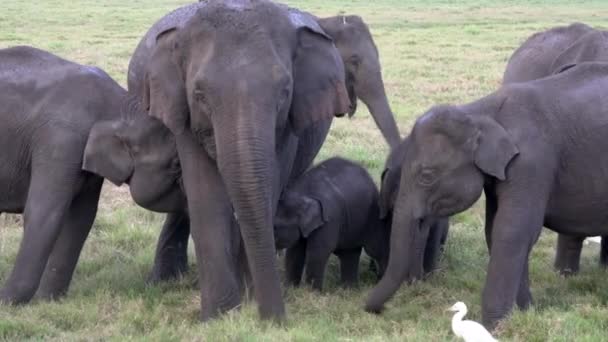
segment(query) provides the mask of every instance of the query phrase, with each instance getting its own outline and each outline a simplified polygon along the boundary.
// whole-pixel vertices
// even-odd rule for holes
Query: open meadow
[[[450,326],[451,313],[444,311],[456,301],[464,301],[470,307],[469,319],[481,320],[481,294],[488,260],[483,231],[483,206],[479,204],[454,218],[447,245],[438,270],[428,281],[401,288],[382,315],[370,315],[362,310],[364,299],[374,283],[366,259],[362,260],[361,287],[356,290],[343,290],[337,284],[337,258],[330,263],[325,293],[317,294],[306,288],[284,290],[289,319],[283,328],[259,322],[255,305],[249,303],[217,320],[203,324],[198,321],[199,293],[194,272],[178,282],[148,287],[144,281],[152,263],[156,241],[164,216],[137,207],[132,201],[126,187],[117,188],[106,182],[98,216],[79,262],[67,297],[57,302],[34,301],[23,307],[0,306],[0,341],[36,340],[247,341],[454,341]],[[359,14],[369,24],[380,53],[386,88],[402,134],[407,134],[417,116],[435,103],[467,103],[499,87],[508,56],[532,33],[554,26],[579,21],[608,30],[608,3],[604,0],[573,1],[563,0],[502,1],[492,0],[347,0],[291,0],[283,2],[318,15]],[[18,45],[32,45],[77,62],[100,66],[124,86],[130,56],[140,38],[154,21],[187,1],[177,0],[51,0],[43,1],[1,0],[0,5],[0,48]],[[584,246],[580,275],[566,279],[552,270],[556,235],[545,229],[530,258],[531,287],[535,302],[533,308],[526,312],[515,311],[497,330],[500,341],[608,341],[608,272],[598,266],[598,244]],[[388,149],[365,106],[361,104],[353,119],[336,119],[318,160],[338,155],[362,162],[378,181]],[[12,267],[22,234],[20,216],[4,215],[0,218],[0,283],[4,283]],[[194,270],[194,251],[190,245],[190,266]]]

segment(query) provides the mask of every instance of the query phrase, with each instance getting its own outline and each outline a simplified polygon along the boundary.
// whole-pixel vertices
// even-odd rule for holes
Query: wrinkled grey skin
[[[608,156],[604,153],[608,147],[608,103],[604,92],[608,85],[608,63],[582,63],[557,75],[533,81],[506,85],[490,95],[466,105],[434,107],[416,121],[411,133],[402,169],[401,184],[396,204],[391,239],[391,253],[386,274],[367,299],[366,311],[378,312],[399,287],[404,278],[419,269],[420,256],[413,253],[412,247],[429,235],[429,218],[450,216],[465,210],[474,204],[484,189],[486,197],[486,239],[490,253],[488,272],[482,298],[483,324],[490,329],[509,313],[515,302],[521,308],[527,308],[532,300],[529,287],[528,257],[544,226],[563,234],[580,235],[599,235],[608,233],[608,215],[604,205],[608,190]]]
[[[38,297],[55,298],[64,295],[67,291],[83,245],[87,237],[95,217],[103,178],[80,170],[87,141],[94,139],[94,128],[135,109],[125,90],[100,69],[70,62],[44,51],[29,47],[15,47],[0,50],[0,112],[2,124],[0,128],[0,144],[11,147],[4,150],[0,162],[0,212],[24,213],[24,234],[14,266],[0,291],[0,302],[18,304],[28,302],[38,290]],[[127,174],[135,182],[145,176],[124,169],[116,171]],[[108,158],[122,158],[113,155]]]
[[[183,7],[157,22],[146,35],[136,49],[129,71],[129,90],[142,92],[142,101],[152,116],[159,118],[175,136],[190,216],[191,229],[198,261],[201,291],[201,319],[209,319],[240,305],[243,277],[237,262],[246,251],[260,314],[263,319],[282,320],[285,314],[276,264],[273,231],[273,218],[279,195],[290,177],[299,139],[308,140],[308,129],[349,111],[349,101],[344,82],[345,71],[331,38],[326,35],[311,15],[263,0],[202,2]],[[236,217],[240,233],[234,230]],[[241,236],[245,245],[241,248],[239,241]]]
[[[401,182],[401,168],[406,156],[409,139],[406,137],[397,147],[393,149],[387,158],[384,170],[381,177],[381,188],[379,198],[380,217],[388,226],[392,225],[394,207]],[[432,221],[428,239],[420,241],[421,245],[415,247],[422,256],[422,264],[420,266],[424,275],[428,275],[436,269],[437,261],[439,255],[442,251],[446,242],[449,228],[449,218],[439,218]],[[414,281],[414,276],[406,279],[408,281]],[[406,268],[406,265],[401,266]]]
[[[361,166],[345,159],[335,157],[322,162],[305,173],[285,191],[280,201],[275,219],[275,240],[277,249],[287,249],[285,264],[287,280],[290,285],[299,285],[301,280],[304,267],[306,267],[306,282],[312,285],[314,289],[322,290],[326,265],[332,252],[340,258],[341,281],[345,286],[352,287],[358,283],[358,272],[359,260],[362,249],[384,269],[388,261],[389,227],[379,218],[378,191],[368,172]]]
[[[563,71],[576,64],[589,61],[608,61],[608,31],[597,30],[583,24],[577,23],[567,26],[556,27],[533,35],[513,54],[508,63],[503,79],[505,84],[528,81],[548,76]],[[583,236],[571,236],[559,234],[554,266],[561,274],[566,275],[576,274],[580,266],[580,259],[584,238]],[[608,266],[608,238],[602,238],[602,244],[600,250],[600,266]]]
[[[351,116],[355,113],[357,98],[361,98],[368,108],[389,145],[394,147],[399,142],[399,133],[384,90],[378,52],[367,25],[357,16],[338,16],[328,18],[316,19],[325,32],[332,37],[344,64],[346,85],[351,103],[349,112]],[[172,279],[178,276],[187,269],[187,247],[189,230],[183,222],[189,219],[181,214],[177,217],[168,217],[163,227],[157,247],[154,266],[148,280],[154,282]],[[327,135],[332,120],[324,120],[307,129],[306,134],[299,136],[297,155],[288,182],[293,182],[311,165]],[[143,69],[143,61],[147,58],[148,50],[140,46],[135,52],[130,65],[129,87],[132,92],[136,92],[143,81],[143,76],[135,71]],[[190,5],[177,10],[155,25],[147,38],[152,39],[152,32],[159,32],[174,21],[179,22],[193,15],[196,5]],[[171,222],[180,222],[179,227],[174,227]],[[142,41],[142,44],[154,45],[153,42]],[[135,189],[131,189],[132,195]]]

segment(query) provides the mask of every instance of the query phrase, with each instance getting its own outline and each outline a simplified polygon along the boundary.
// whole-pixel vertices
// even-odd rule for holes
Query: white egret
[[[456,336],[462,338],[466,342],[494,342],[499,340],[494,339],[490,333],[480,324],[474,321],[466,320],[462,320],[467,313],[467,306],[462,302],[457,302],[450,308],[447,310],[456,312],[452,319],[452,330]]]

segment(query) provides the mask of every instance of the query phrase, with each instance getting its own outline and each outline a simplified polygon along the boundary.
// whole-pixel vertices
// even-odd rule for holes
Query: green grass
[[[483,238],[483,211],[480,204],[454,219],[450,237],[438,271],[429,281],[402,288],[381,317],[362,312],[362,303],[372,284],[371,275],[364,271],[360,290],[344,291],[337,286],[335,261],[328,267],[328,290],[322,295],[306,289],[285,289],[289,317],[286,327],[279,328],[260,322],[251,302],[218,320],[204,324],[198,323],[199,301],[194,273],[177,283],[148,287],[143,282],[150,266],[162,216],[137,208],[131,201],[125,188],[105,187],[98,218],[81,258],[68,296],[59,302],[35,302],[23,307],[0,306],[0,340],[110,340],[295,341],[433,341],[454,340],[450,331],[450,314],[444,310],[459,299],[469,304],[472,319],[480,320],[480,296],[485,274],[487,255]],[[608,9],[604,1],[581,1],[576,5],[566,0],[511,1],[507,2],[476,0],[457,1],[365,0],[342,1],[332,0],[293,1],[289,4],[322,15],[334,15],[342,11],[361,15],[369,23],[380,51],[388,93],[402,132],[407,132],[417,116],[436,103],[469,101],[490,92],[499,85],[508,55],[531,33],[556,25],[579,21],[605,28]],[[37,46],[78,62],[101,66],[123,85],[130,55],[141,36],[156,19],[184,2],[171,0],[37,1],[3,0],[0,5],[0,47],[24,44]],[[535,307],[526,313],[517,311],[499,328],[500,340],[527,341],[608,341],[608,273],[597,266],[597,245],[585,246],[581,275],[568,279],[559,276],[551,270],[556,234],[545,231],[533,251],[530,268]],[[367,111],[362,104],[355,118],[336,120],[320,158],[339,154],[363,162],[378,179],[387,150]],[[16,216],[3,216],[0,220],[0,283],[4,283],[12,266],[22,233],[20,222]]]

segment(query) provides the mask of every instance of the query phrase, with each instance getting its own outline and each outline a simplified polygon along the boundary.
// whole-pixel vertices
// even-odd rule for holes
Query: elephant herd
[[[24,235],[12,270],[0,291],[0,303],[24,304],[35,296],[51,299],[66,294],[82,248],[93,224],[104,178],[117,185],[128,184],[133,201],[146,209],[166,213],[149,281],[156,282],[174,278],[187,270],[187,246],[190,235],[194,243],[201,295],[201,319],[207,320],[239,305],[245,293],[252,290],[262,319],[284,320],[285,311],[275,250],[286,249],[285,266],[287,284],[298,285],[302,279],[321,291],[327,261],[332,252],[340,258],[341,281],[347,286],[356,285],[361,250],[370,255],[380,280],[366,299],[365,310],[378,313],[403,282],[421,279],[433,270],[448,233],[448,218],[471,207],[484,191],[486,199],[485,235],[490,257],[482,303],[484,325],[492,327],[516,305],[526,309],[531,303],[527,259],[544,226],[559,233],[556,268],[564,274],[577,272],[584,237],[608,234],[608,213],[603,209],[608,193],[608,93],[608,33],[580,24],[554,28],[531,36],[510,58],[499,90],[467,105],[437,105],[418,118],[407,138],[401,139],[384,89],[378,51],[366,24],[357,16],[320,17],[267,0],[209,0],[182,6],[157,21],[142,38],[130,60],[127,91],[98,68],[77,64],[33,47],[13,47],[0,50],[0,142],[7,147],[0,156],[0,211],[24,215]],[[359,98],[368,108],[390,148],[379,192],[366,169],[338,156],[311,167],[329,131],[333,118],[354,114]],[[601,264],[608,264],[608,239],[602,239]]]

